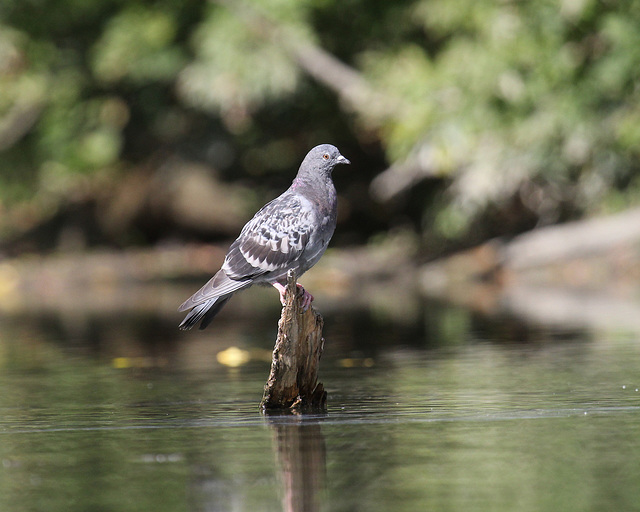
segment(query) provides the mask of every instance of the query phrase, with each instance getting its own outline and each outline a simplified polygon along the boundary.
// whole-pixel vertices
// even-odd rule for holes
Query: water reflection
[[[287,512],[315,512],[321,509],[322,495],[324,490],[326,467],[326,451],[325,440],[319,423],[300,420],[296,421],[295,415],[289,417],[269,415],[268,418],[273,435],[273,447],[276,457],[279,476],[283,489],[282,498],[283,510]],[[291,421],[282,421],[284,418]]]
[[[491,318],[435,303],[424,303],[416,322],[394,320],[366,309],[325,313],[325,347],[320,376],[329,393],[326,417],[262,416],[258,407],[270,365],[261,354],[273,346],[277,308],[242,322],[244,312],[232,309],[209,331],[180,334],[172,318],[150,312],[79,312],[76,321],[50,310],[4,317],[0,329],[0,510],[84,511],[89,510],[219,511],[324,510],[628,510],[640,500],[640,378],[640,344],[633,332],[537,328],[509,317]],[[246,355],[237,366],[221,363],[217,356],[232,346]]]

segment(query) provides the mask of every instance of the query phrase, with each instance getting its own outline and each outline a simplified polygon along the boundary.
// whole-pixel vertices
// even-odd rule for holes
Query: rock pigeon
[[[230,246],[221,269],[206,284],[179,307],[179,311],[191,310],[179,326],[183,330],[190,329],[201,321],[199,329],[204,329],[235,292],[258,283],[272,284],[278,291],[283,304],[288,269],[293,269],[298,277],[313,266],[324,253],[336,227],[337,196],[331,175],[336,164],[351,164],[334,145],[324,144],[315,147],[306,155],[291,186],[284,193],[261,208],[243,228],[239,236]],[[303,294],[303,305],[306,309],[314,298],[298,284]]]

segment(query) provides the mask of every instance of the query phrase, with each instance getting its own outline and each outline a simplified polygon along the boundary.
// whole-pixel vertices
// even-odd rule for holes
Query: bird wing
[[[276,275],[286,272],[303,253],[310,238],[315,216],[311,203],[301,196],[286,193],[264,206],[244,227],[239,236],[230,247],[222,267],[210,280],[179,307],[179,311],[184,311],[214,299],[231,294],[252,284],[256,278],[270,273]]]
[[[291,193],[285,193],[264,206],[244,227],[240,235],[231,246],[221,269],[232,279],[252,279],[267,274],[277,275],[286,272],[302,255],[310,239],[316,217],[311,202],[302,196]]]

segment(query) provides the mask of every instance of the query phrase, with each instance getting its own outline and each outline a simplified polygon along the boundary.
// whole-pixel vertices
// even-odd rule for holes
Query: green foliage
[[[181,48],[173,46],[177,28],[172,15],[159,8],[149,9],[135,4],[132,8],[127,8],[109,20],[102,35],[94,46],[92,58],[93,71],[99,81],[109,84],[124,80],[128,80],[137,85],[143,85],[148,82],[173,80],[177,72],[185,62]]]
[[[263,0],[252,5],[256,13],[246,11],[240,3],[239,12],[218,7],[212,7],[203,21],[194,32],[192,42],[197,57],[184,70],[179,79],[180,94],[188,104],[220,115],[232,131],[241,131],[247,127],[248,116],[266,104],[290,96],[295,92],[299,82],[300,70],[280,45],[265,43],[265,36],[269,37],[271,28],[263,26],[252,18],[257,14],[268,13],[270,17],[285,21],[291,36],[305,41],[311,38],[304,4],[285,0]]]
[[[441,212],[436,223],[443,235],[453,237],[463,236],[475,216],[490,204],[499,204],[522,192],[524,185],[535,179],[546,191],[539,200],[526,205],[539,215],[553,210],[552,220],[557,217],[569,194],[573,209],[583,211],[595,210],[608,189],[618,187],[638,172],[639,127],[637,82],[640,68],[640,13],[633,1],[606,5],[590,1],[538,2],[515,2],[422,0],[414,5],[414,12],[426,35],[436,41],[436,50],[430,53],[425,46],[405,45],[400,48],[382,48],[368,54],[362,65],[369,78],[387,90],[399,92],[407,106],[385,124],[385,141],[391,160],[405,158],[414,146],[427,143],[444,158],[436,159],[436,172],[452,175],[451,201]]]
[[[125,159],[126,129],[138,123],[147,134],[154,120],[139,118],[140,104],[136,95],[147,94],[155,84],[170,86],[187,59],[184,41],[178,41],[182,21],[192,22],[188,15],[200,9],[197,2],[166,2],[153,5],[143,1],[123,2],[108,0],[82,1],[66,0],[53,5],[46,0],[30,2],[7,2],[2,5],[4,25],[0,26],[0,149],[0,207],[11,208],[29,202],[32,214],[31,222],[35,224],[54,211],[56,203],[62,205],[87,192],[87,182],[110,175],[115,180]],[[149,110],[164,112],[169,95],[159,96]]]
[[[630,204],[639,169],[640,147],[640,6],[631,0],[613,3],[590,0],[541,0],[533,2],[496,2],[488,0],[319,1],[263,0],[252,2],[77,0],[5,1],[0,8],[0,208],[9,208],[28,199],[33,205],[63,203],[97,176],[115,183],[120,173],[167,147],[187,147],[195,154],[203,154],[216,138],[233,145],[241,164],[229,176],[243,177],[244,169],[257,160],[275,172],[296,159],[295,139],[311,141],[328,132],[332,138],[380,144],[392,165],[428,149],[430,157],[426,175],[442,177],[447,200],[422,205],[441,236],[457,240],[468,235],[473,222],[489,209],[500,210],[517,201],[533,216],[545,223],[599,209],[603,204]],[[349,103],[345,84],[336,79],[313,81],[293,49],[309,44],[338,57],[356,77],[388,103],[386,110],[371,102]],[[194,141],[194,130],[202,130],[202,118],[213,124]],[[282,148],[266,163],[255,155],[273,154],[272,147]],[[346,113],[336,122],[341,105]]]

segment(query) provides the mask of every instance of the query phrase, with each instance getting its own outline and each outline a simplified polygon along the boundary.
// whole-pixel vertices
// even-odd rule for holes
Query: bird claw
[[[313,295],[306,291],[304,287],[301,284],[297,283],[298,291],[298,295],[301,296],[302,302],[302,310],[307,311],[314,299]],[[278,283],[274,283],[273,286],[279,291],[280,295],[280,301],[283,307],[286,305],[285,292],[286,294],[286,287]]]
[[[298,294],[302,293],[302,309],[303,311],[307,311],[314,299],[313,295],[306,291],[303,286],[298,283],[297,285],[298,287]]]

